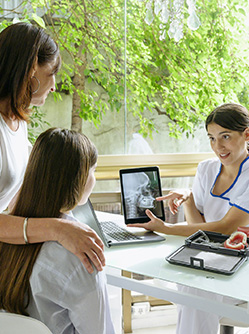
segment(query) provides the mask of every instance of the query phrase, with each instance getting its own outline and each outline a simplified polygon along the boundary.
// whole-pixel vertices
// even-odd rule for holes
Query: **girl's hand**
[[[76,221],[61,219],[59,227],[56,232],[57,236],[55,239],[64,247],[79,258],[89,273],[93,273],[93,264],[98,271],[102,271],[105,264],[105,259],[103,251],[104,247],[102,240],[98,236],[88,225],[80,223]],[[59,230],[59,236],[57,235]]]
[[[148,209],[145,212],[150,219],[150,221],[146,223],[129,224],[126,226],[133,227],[142,227],[146,229],[147,230],[153,231],[161,233],[166,233],[166,225],[162,220],[158,218]]]
[[[174,215],[175,214],[178,212],[178,208],[180,205],[186,201],[187,201],[191,194],[191,190],[187,189],[179,189],[179,190],[172,192],[172,191],[167,195],[155,198],[159,201],[166,200],[168,200],[168,205],[172,214]]]

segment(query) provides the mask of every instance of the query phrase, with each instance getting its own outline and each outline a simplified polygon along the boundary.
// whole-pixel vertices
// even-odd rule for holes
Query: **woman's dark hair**
[[[27,120],[28,116],[28,108],[30,104],[32,96],[31,85],[31,77],[33,67],[36,61],[41,66],[56,60],[56,67],[54,70],[54,74],[59,70],[61,61],[58,46],[54,40],[41,28],[32,25],[28,23],[20,22],[9,26],[0,33],[0,99],[10,98],[10,106],[13,113],[19,120]]]
[[[89,174],[89,169],[95,165],[97,161],[97,151],[95,145],[85,136],[72,130],[64,130],[57,128],[53,128],[46,131],[40,135],[35,143],[29,159],[23,182],[14,208],[10,214],[26,217],[59,217],[61,213],[73,209],[78,203],[82,197],[87,179]],[[0,267],[5,269],[0,271],[0,308],[12,313],[27,315],[26,309],[30,300],[30,286],[29,281],[31,273],[37,257],[41,249],[42,243],[31,244],[27,245],[12,245],[0,242]]]
[[[212,123],[215,123],[219,125],[224,128],[234,131],[243,132],[248,126],[249,128],[249,113],[247,109],[243,106],[238,104],[231,103],[227,103],[218,107],[210,113],[206,120],[206,124],[205,125],[207,130],[208,125]]]

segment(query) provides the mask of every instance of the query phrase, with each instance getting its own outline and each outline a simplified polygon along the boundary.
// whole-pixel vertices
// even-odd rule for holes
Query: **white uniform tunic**
[[[218,196],[213,194],[213,189],[216,181],[221,171],[221,164],[218,158],[209,159],[202,162],[198,165],[198,167],[193,186],[193,194],[196,206],[202,215],[203,214],[206,222],[217,221],[224,217],[231,207],[235,206],[239,209],[249,213],[249,156],[241,164],[238,174],[233,183],[225,192]],[[217,334],[219,326],[219,315],[204,312],[191,307],[179,305],[178,308],[178,313],[177,334]],[[178,290],[183,292],[201,296],[205,298],[233,304],[240,302],[231,298],[227,298],[220,295],[192,288],[178,286]]]
[[[233,183],[225,192],[218,196],[213,194],[213,189],[216,181],[221,171],[221,164],[218,158],[209,159],[204,161],[199,164],[193,185],[193,193],[195,204],[200,213],[203,214],[206,222],[216,221],[222,219],[232,206],[234,206],[248,213],[249,213],[249,157],[247,157],[241,164],[238,174]]]
[[[30,143],[28,142],[27,129],[27,123],[23,121],[19,121],[19,127],[17,131],[13,131],[9,128],[0,114],[0,213],[5,210],[12,199],[19,189],[23,180],[24,175],[28,160],[29,155]]]

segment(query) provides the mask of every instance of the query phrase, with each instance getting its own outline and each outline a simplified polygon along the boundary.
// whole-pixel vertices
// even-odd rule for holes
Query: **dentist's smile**
[[[229,158],[227,157],[231,154],[229,153],[225,153],[227,154],[219,154],[219,155],[221,159],[224,159]]]

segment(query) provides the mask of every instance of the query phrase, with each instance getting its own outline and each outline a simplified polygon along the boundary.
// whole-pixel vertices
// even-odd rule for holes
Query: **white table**
[[[186,238],[175,236],[166,236],[166,240],[161,242],[128,246],[117,246],[106,249],[105,252],[107,266],[121,270],[152,277],[157,279],[157,284],[149,284],[142,281],[129,278],[114,274],[107,274],[107,282],[112,285],[129,290],[138,292],[161,299],[164,299],[179,304],[191,305],[201,310],[213,313],[239,321],[249,323],[249,310],[238,306],[225,304],[221,302],[205,299],[201,297],[180,292],[177,289],[170,287],[170,283],[175,283],[215,293],[249,302],[249,261],[246,261],[237,272],[230,276],[223,275],[195,269],[169,264],[164,258],[170,254],[183,244]],[[98,219],[111,219],[123,225],[123,216],[97,212]]]

